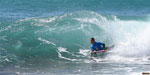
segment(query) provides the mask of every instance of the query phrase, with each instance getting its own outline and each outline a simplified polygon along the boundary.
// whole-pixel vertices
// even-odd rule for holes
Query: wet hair
[[[90,39],[93,40],[95,43],[95,39],[93,38]]]

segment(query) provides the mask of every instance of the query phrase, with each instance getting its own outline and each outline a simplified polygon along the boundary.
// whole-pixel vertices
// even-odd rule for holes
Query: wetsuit
[[[105,44],[100,42],[93,42],[95,43],[91,45],[91,50],[94,51],[104,50],[105,46]]]

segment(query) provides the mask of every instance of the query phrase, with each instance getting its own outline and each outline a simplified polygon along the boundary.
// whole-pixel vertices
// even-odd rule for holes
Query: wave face
[[[98,41],[100,41],[106,43],[106,46],[115,45],[115,47],[112,51],[112,55],[116,55],[131,57],[140,57],[149,56],[150,48],[149,46],[150,42],[150,29],[150,25],[149,27],[150,22],[148,20],[144,21],[134,20],[122,20],[113,15],[101,15],[101,14],[89,11],[78,11],[80,12],[71,13],[49,17],[43,18],[29,18],[20,20],[13,23],[9,23],[7,24],[1,23],[0,35],[0,52],[1,54],[0,63],[4,64],[8,63],[25,62],[34,62],[32,63],[39,61],[63,61],[80,61],[80,62],[84,59],[86,59],[89,54],[90,38],[93,37]]]
[[[73,13],[56,16],[52,17],[44,18],[31,18],[20,20],[14,23],[8,25],[1,28],[1,46],[0,46],[2,51],[6,53],[14,55],[17,60],[31,59],[35,59],[39,58],[44,59],[54,59],[65,58],[59,53],[63,53],[63,55],[69,57],[74,58],[77,56],[71,56],[75,53],[79,53],[79,49],[85,49],[89,48],[89,39],[94,36],[95,36],[95,38],[103,39],[100,41],[106,42],[111,44],[111,37],[107,37],[109,36],[107,31],[106,30],[106,25],[105,27],[107,21],[106,18],[94,12],[83,11],[81,12]]]

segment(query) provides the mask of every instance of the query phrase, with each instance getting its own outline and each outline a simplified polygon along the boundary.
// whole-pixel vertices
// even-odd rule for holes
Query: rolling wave
[[[139,55],[142,56],[149,56],[148,52],[150,52],[149,41],[150,43],[150,35],[146,35],[150,33],[150,25],[149,27],[150,22],[149,21],[129,20],[120,20],[117,16],[113,15],[105,16],[98,13],[93,12],[89,11],[81,11],[73,13],[68,13],[61,15],[53,16],[42,18],[36,18],[36,17],[24,19],[19,20],[14,23],[9,24],[3,27],[1,27],[0,32],[1,37],[0,38],[1,44],[0,42],[1,63],[10,62],[26,61],[33,60],[51,60],[49,61],[56,60],[79,61],[87,57],[90,50],[89,49],[90,44],[89,39],[92,37],[96,38],[97,41],[100,41],[106,43],[106,46],[115,45],[116,45],[114,49],[113,48],[112,53],[117,54],[121,56],[134,56],[138,57]]]

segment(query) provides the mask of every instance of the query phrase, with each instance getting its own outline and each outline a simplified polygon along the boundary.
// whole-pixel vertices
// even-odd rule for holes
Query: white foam
[[[64,52],[69,53],[67,50],[67,48],[59,47],[58,48],[59,53],[60,52]]]
[[[79,49],[79,54],[81,54],[85,56],[89,55],[90,51],[89,53],[90,50],[84,49]]]
[[[39,40],[47,44],[51,44],[55,46],[56,46],[56,44],[52,42],[45,39],[39,37],[38,40]]]
[[[67,48],[61,47],[57,47],[58,51],[57,50],[58,56],[59,58],[71,61],[81,61],[79,60],[66,57],[61,54],[63,52],[70,54],[72,56],[77,56],[67,51]]]

